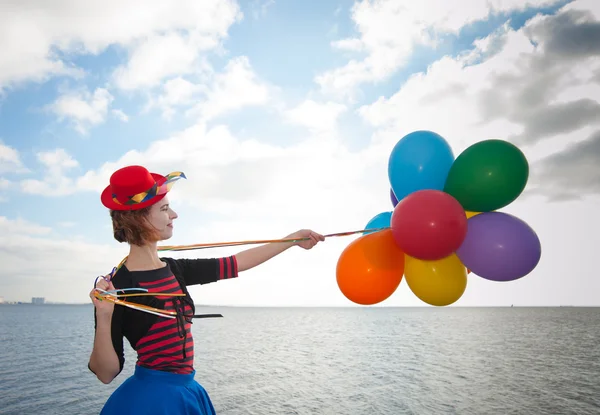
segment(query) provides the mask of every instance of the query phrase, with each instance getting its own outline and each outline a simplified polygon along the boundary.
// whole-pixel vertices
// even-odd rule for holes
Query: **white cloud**
[[[252,6],[251,4],[252,11],[252,15],[255,20],[257,20],[267,15],[268,8],[275,4],[275,0],[252,0]]]
[[[192,106],[184,112],[186,116],[199,118],[203,121],[209,121],[221,116],[241,109],[246,107],[266,105],[271,98],[271,91],[272,87],[258,77],[252,68],[249,59],[243,55],[229,60],[222,72],[215,72],[208,66],[198,82],[193,82],[181,76],[166,81],[162,87],[162,93],[155,97],[151,97],[145,108],[145,112],[158,107],[162,112],[162,117],[170,121],[176,111],[182,108]]]
[[[28,171],[23,164],[18,150],[13,147],[3,144],[0,140],[0,173],[22,173]]]
[[[64,93],[60,96],[51,104],[46,108],[58,116],[59,120],[62,121],[66,119],[71,121],[75,129],[82,134],[87,134],[89,128],[100,124],[105,121],[110,106],[114,98],[105,88],[97,88],[93,94],[86,90],[73,91]]]
[[[544,0],[518,1],[492,0],[488,1],[470,0],[461,2],[461,7],[457,7],[454,3],[443,0],[434,0],[418,2],[400,2],[393,0],[365,0],[354,3],[351,14],[359,36],[334,41],[331,46],[341,50],[367,53],[365,58],[358,60],[353,58],[344,66],[327,71],[317,76],[315,80],[321,87],[324,92],[352,97],[354,88],[362,83],[383,81],[405,64],[412,53],[415,45],[435,46],[438,34],[456,34],[463,27],[476,21],[485,19],[491,12],[504,12],[538,6],[547,6],[558,2],[558,0]]]
[[[242,56],[230,60],[225,67],[223,72],[215,75],[205,93],[205,99],[200,102],[187,112],[188,115],[197,115],[203,120],[207,121],[232,111],[238,110],[244,107],[265,105],[268,101],[270,97],[269,88],[264,82],[260,81],[254,72],[247,57]]]
[[[348,109],[345,105],[329,101],[324,103],[317,102],[311,99],[307,99],[297,106],[286,111],[285,114],[286,118],[292,123],[306,127],[313,133],[317,134],[322,133],[332,133],[336,130],[338,117]]]
[[[63,149],[58,149],[51,151],[37,153],[37,159],[44,167],[43,177],[41,180],[29,179],[21,181],[21,190],[26,193],[57,197],[71,194],[76,191],[73,180],[66,175],[68,171],[79,166],[79,163],[69,154]]]
[[[539,137],[532,135],[541,128],[535,125],[553,105],[571,105],[583,97],[600,103],[600,87],[590,83],[593,71],[600,69],[600,61],[583,57],[564,61],[548,53],[546,44],[551,38],[536,37],[537,46],[532,43],[530,30],[552,21],[552,17],[533,19],[523,30],[515,31],[508,28],[481,41],[473,52],[456,58],[445,57],[432,64],[425,73],[418,73],[410,77],[400,90],[388,98],[381,97],[373,103],[361,106],[357,111],[363,119],[380,130],[373,143],[386,151],[400,137],[413,130],[426,129],[434,130],[451,141],[456,154],[477,141],[490,138],[516,139],[531,161],[536,161],[564,148],[571,142],[587,138],[596,128],[593,118],[596,107],[590,105],[590,122],[581,122],[576,116],[567,130],[545,124],[545,128],[551,128]],[[488,55],[491,43],[500,45],[500,49]]]
[[[123,122],[128,122],[129,120],[129,116],[122,111],[123,110],[117,109],[110,110],[114,116]]]
[[[30,222],[21,218],[11,220],[4,216],[0,216],[0,233],[4,235],[9,234],[14,234],[19,233],[25,235],[46,235],[51,232],[51,228],[45,226],[41,226]]]
[[[155,141],[144,151],[130,151],[117,161],[104,164],[99,171],[89,171],[77,180],[78,189],[98,192],[105,187],[112,172],[123,165],[142,163],[153,171],[164,173],[176,170],[184,171],[189,180],[178,182],[177,186],[195,196],[185,199],[184,203],[210,212],[228,214],[236,212],[243,202],[245,214],[263,216],[265,208],[285,211],[289,198],[306,197],[319,197],[314,192],[316,183],[324,187],[324,194],[319,206],[309,204],[304,209],[304,214],[320,215],[322,204],[334,204],[340,208],[349,200],[333,200],[326,196],[334,188],[346,188],[343,182],[355,178],[360,179],[360,170],[356,169],[358,155],[350,155],[336,139],[315,138],[286,148],[253,140],[240,141],[225,126],[217,126],[211,129],[200,123],[164,140]],[[291,176],[282,172],[292,172]]]
[[[80,54],[99,54],[111,45],[120,45],[131,49],[134,60],[128,68],[128,77],[123,79],[124,85],[128,82],[136,83],[135,76],[146,82],[164,73],[164,63],[161,58],[147,61],[148,67],[139,66],[145,55],[136,48],[144,48],[145,39],[156,39],[155,36],[167,36],[177,31],[190,32],[190,38],[202,39],[196,46],[201,47],[209,38],[209,43],[226,37],[228,28],[242,17],[237,3],[233,0],[178,0],[167,3],[159,0],[95,0],[83,2],[74,0],[60,0],[50,3],[40,0],[33,0],[26,3],[13,3],[8,7],[3,7],[0,16],[0,48],[3,52],[0,56],[0,88],[29,80],[42,81],[57,74],[81,75],[81,71],[68,62],[65,57]],[[180,60],[182,55],[176,55]]]
[[[92,288],[95,277],[101,274],[105,275],[127,254],[122,246],[91,243],[75,236],[66,236],[56,237],[52,229],[19,219],[10,219],[0,216],[0,261],[4,264],[0,276],[0,290],[7,301],[29,301],[32,296],[41,296],[53,301],[84,303],[90,301],[88,295]]]
[[[170,33],[165,35],[156,35],[145,39],[132,50],[127,64],[116,69],[114,75],[116,87],[126,90],[130,90],[155,87],[160,84],[163,79],[178,75],[183,75],[192,73],[201,74],[209,66],[201,58],[201,52],[215,48],[218,44],[218,38],[212,35],[194,34],[183,36],[177,33]]]
[[[181,77],[168,80],[162,85],[162,94],[155,98],[151,98],[146,106],[145,110],[149,110],[155,107],[162,109],[162,117],[169,121],[174,114],[177,107],[188,106],[200,99],[200,94],[208,92],[207,86],[200,84],[195,84]]]

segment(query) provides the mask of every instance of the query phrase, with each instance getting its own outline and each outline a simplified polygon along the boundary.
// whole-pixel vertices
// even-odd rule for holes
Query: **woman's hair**
[[[114,238],[119,242],[126,242],[130,244],[140,246],[148,242],[154,242],[159,240],[159,233],[148,220],[148,216],[150,211],[150,207],[146,207],[138,210],[126,211],[121,211],[111,210],[110,213],[112,220]]]

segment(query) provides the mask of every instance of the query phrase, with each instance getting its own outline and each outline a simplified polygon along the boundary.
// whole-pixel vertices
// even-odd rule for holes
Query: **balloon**
[[[437,134],[430,131],[416,131],[403,137],[394,147],[388,160],[388,175],[393,192],[398,202],[408,195],[419,190],[430,189],[443,190],[447,175],[454,161],[454,156],[451,148],[444,138]]]
[[[469,211],[465,211],[465,212],[467,219],[468,219],[481,213],[482,212],[475,212]]]
[[[536,233],[522,220],[512,215],[500,212],[485,212],[468,219],[468,230],[464,241],[456,253],[464,265],[475,274],[486,279],[496,281],[512,281],[523,277],[531,272],[537,265],[541,257],[541,243]]]
[[[391,230],[384,230],[362,236],[350,243],[342,253],[337,263],[336,272],[337,283],[344,296],[354,303],[365,305],[372,305],[380,302],[392,295],[399,285],[403,277],[405,260],[404,254],[395,244]]]
[[[466,269],[457,256],[453,254],[449,256],[435,261],[425,261],[414,258],[407,255],[405,265],[405,278],[408,285],[412,292],[420,299],[426,303],[435,306],[446,306],[455,302],[462,296],[466,289],[467,281],[467,274]]]
[[[523,153],[513,144],[500,140],[485,140],[471,146],[458,156],[450,170],[444,187],[444,191],[456,198],[461,204],[465,210],[484,212],[494,211],[506,206],[516,199],[523,191],[527,183],[529,172],[529,165]]]
[[[395,195],[392,189],[390,189],[390,196],[392,203],[394,207],[398,204],[398,200]]]
[[[371,229],[386,228],[390,227],[392,212],[382,212],[372,218],[366,225],[365,229]],[[363,234],[372,233],[373,231],[368,232],[363,232]]]
[[[399,247],[408,255],[422,260],[437,260],[448,256],[458,249],[465,237],[467,230],[467,220],[465,212],[458,202],[451,196],[439,190],[422,190],[405,197],[396,207],[392,215],[391,226],[394,238]]]

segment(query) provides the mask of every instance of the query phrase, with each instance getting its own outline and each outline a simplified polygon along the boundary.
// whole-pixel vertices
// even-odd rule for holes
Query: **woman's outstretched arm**
[[[258,247],[248,249],[240,252],[235,255],[238,273],[255,267],[278,255],[293,246],[299,246],[305,249],[310,249],[316,245],[319,241],[324,241],[324,236],[313,231],[305,229],[292,233],[283,239],[307,239],[294,242],[278,242],[266,244]]]

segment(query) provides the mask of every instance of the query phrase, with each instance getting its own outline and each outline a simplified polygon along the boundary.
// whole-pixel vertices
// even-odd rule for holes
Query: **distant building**
[[[45,298],[43,297],[33,297],[32,300],[32,304],[44,304],[45,300]]]
[[[0,304],[4,303],[4,298],[0,296]]]

